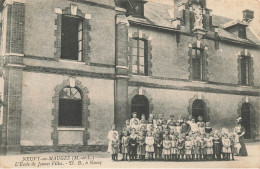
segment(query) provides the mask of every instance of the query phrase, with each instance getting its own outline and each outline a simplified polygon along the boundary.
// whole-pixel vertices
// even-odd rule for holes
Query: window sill
[[[208,82],[204,81],[197,80],[193,80],[190,82],[201,83],[206,84]]]
[[[73,127],[75,128],[71,127],[58,127],[57,130],[60,131],[85,131],[85,128],[81,127]]]
[[[59,59],[59,61],[64,62],[72,63],[81,64],[85,64],[85,62],[73,60],[61,59]]]
[[[147,75],[142,75],[136,74],[132,74],[132,76],[137,77],[150,77]]]

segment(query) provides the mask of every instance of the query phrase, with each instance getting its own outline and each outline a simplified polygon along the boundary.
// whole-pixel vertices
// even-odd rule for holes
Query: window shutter
[[[195,19],[195,15],[194,12],[190,11],[190,30],[192,31],[194,28]]]

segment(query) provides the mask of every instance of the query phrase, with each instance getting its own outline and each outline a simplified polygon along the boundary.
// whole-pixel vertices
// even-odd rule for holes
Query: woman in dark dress
[[[236,151],[238,151],[238,155],[241,156],[248,156],[246,147],[244,139],[245,130],[243,126],[241,125],[242,119],[240,116],[237,120],[237,123],[234,129],[234,133],[236,134],[236,138],[238,141],[240,145],[239,147],[241,147]]]

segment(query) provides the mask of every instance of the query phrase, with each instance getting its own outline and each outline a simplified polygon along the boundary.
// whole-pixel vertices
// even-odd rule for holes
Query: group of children
[[[143,114],[140,121],[137,117],[137,113],[133,113],[133,119],[127,120],[123,130],[119,136],[115,125],[112,126],[112,130],[109,132],[108,137],[109,141],[108,150],[112,156],[112,160],[118,160],[118,155],[120,152],[123,156],[122,160],[128,160],[132,161],[137,160],[143,161],[147,159],[149,161],[153,160],[178,161],[194,161],[217,160],[230,160],[230,156],[234,161],[234,154],[236,154],[236,145],[238,141],[235,135],[226,130],[218,131],[213,131],[209,122],[203,122],[203,118],[199,115],[197,123],[194,118],[191,116],[187,119],[180,117],[176,122],[173,115],[171,115],[169,120],[163,120],[162,115],[159,115],[158,121],[154,119],[152,114],[147,121]]]

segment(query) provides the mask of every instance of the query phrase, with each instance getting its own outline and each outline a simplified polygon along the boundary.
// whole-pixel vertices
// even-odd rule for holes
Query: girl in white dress
[[[150,131],[149,130],[148,135],[145,140],[146,146],[146,151],[148,154],[148,160],[151,161],[153,156],[154,150],[154,137],[152,136],[152,132]]]

